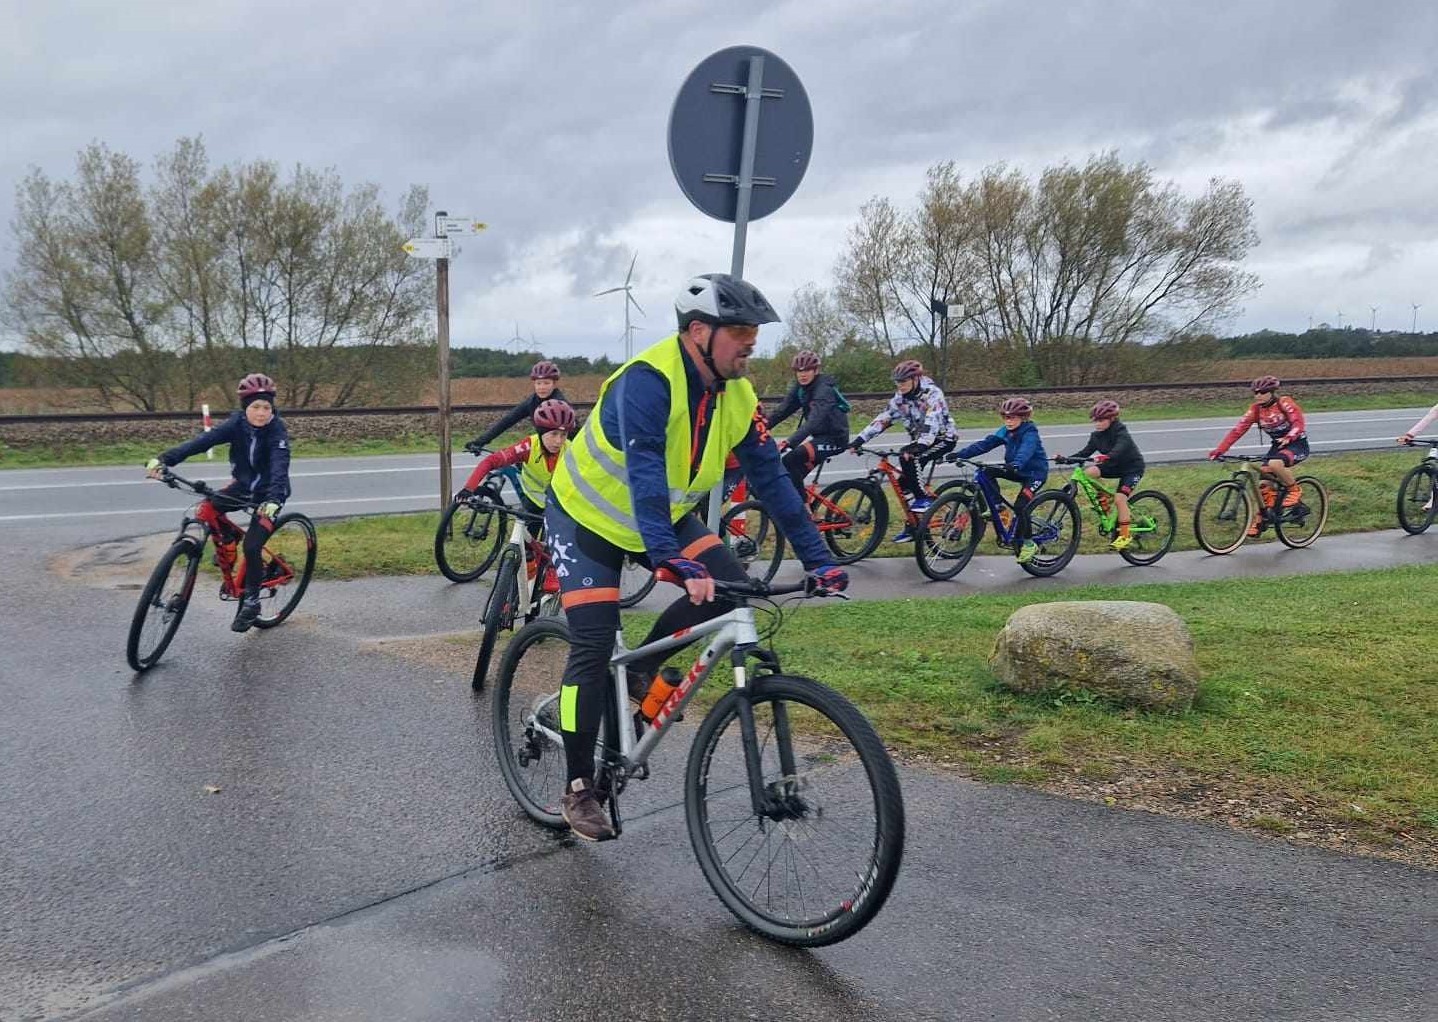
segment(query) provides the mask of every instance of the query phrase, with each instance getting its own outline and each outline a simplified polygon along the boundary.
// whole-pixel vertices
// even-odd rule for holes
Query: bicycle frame
[[[623,718],[612,722],[619,741],[618,756],[609,762],[615,768],[617,785],[642,772],[658,743],[706,681],[720,657],[730,653],[736,690],[747,687],[747,652],[760,642],[752,607],[745,604],[699,625],[681,630],[631,650],[624,645],[622,632],[616,633],[615,650],[609,662],[614,677],[612,709],[625,707],[628,699],[628,664],[682,647],[708,635],[713,637],[638,739]],[[763,811],[768,804],[757,757],[746,755],[750,787],[756,811]],[[540,714],[546,705],[560,698],[558,691],[542,698],[532,708],[533,726],[562,747],[563,735],[543,725]],[[753,746],[755,730],[752,708],[747,702],[740,702],[741,732],[747,745]],[[781,764],[786,775],[793,775],[792,748],[785,733],[780,742]],[[614,755],[601,745],[601,755]]]
[[[892,464],[890,460],[891,452],[881,452],[870,449],[864,449],[869,453],[877,455],[878,461],[865,477],[869,481],[883,487],[883,481],[887,482],[905,516],[906,521],[910,526],[917,525],[918,515],[910,508],[901,484],[901,470]],[[931,484],[938,462],[929,461],[926,472],[921,481],[921,486],[926,495],[932,498],[934,494]]]
[[[975,488],[981,494],[988,512],[988,517],[999,541],[1002,545],[1011,546],[1018,542],[1019,520],[1019,513],[1015,506],[1003,496],[995,479],[986,470],[982,464],[964,459],[973,469],[973,479],[960,484]],[[1007,525],[999,512],[1006,508],[1009,512]]]
[[[207,542],[213,542],[217,553],[216,560],[222,575],[223,598],[238,599],[242,596],[248,562],[236,556],[222,540],[222,527],[227,524],[242,536],[235,545],[238,550],[242,545],[244,536],[248,530],[242,529],[212,502],[215,492],[204,483],[196,483],[170,473],[166,483],[173,486],[184,484],[203,499],[186,510],[176,537],[177,541],[187,536],[199,542],[201,556]],[[295,579],[293,567],[277,554],[270,551],[281,570],[274,578],[262,578],[260,586],[263,595],[272,595],[278,587]],[[191,529],[192,524],[200,529]],[[249,511],[253,516],[253,507]]]

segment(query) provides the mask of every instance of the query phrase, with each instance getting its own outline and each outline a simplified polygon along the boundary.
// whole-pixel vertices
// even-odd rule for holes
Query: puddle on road
[[[159,558],[174,540],[174,532],[107,542],[92,546],[61,552],[50,557],[46,566],[51,573],[63,579],[97,588],[128,590],[141,590]]]

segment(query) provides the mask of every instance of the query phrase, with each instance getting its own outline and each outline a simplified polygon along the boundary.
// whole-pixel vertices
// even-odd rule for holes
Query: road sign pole
[[[448,279],[449,259],[441,258],[436,261],[438,355],[440,470],[440,509],[442,513],[452,498],[451,438],[450,425],[451,403],[449,369],[449,286]]]
[[[753,189],[753,181],[761,107],[764,58],[761,54],[750,57],[740,164],[737,186],[734,241],[731,263],[731,275],[742,278],[745,258],[745,252]],[[717,519],[711,524],[717,525]]]

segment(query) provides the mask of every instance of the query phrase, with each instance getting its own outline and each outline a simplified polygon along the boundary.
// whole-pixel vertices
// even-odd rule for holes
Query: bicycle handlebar
[[[200,495],[207,497],[213,496],[216,491],[203,481],[188,479],[177,474],[169,466],[162,466],[159,479],[169,487],[178,489],[184,487]]]
[[[716,595],[725,595],[743,598],[764,598],[802,593],[814,597],[838,597],[843,598],[843,594],[829,591],[817,586],[813,578],[807,575],[800,582],[781,585],[772,585],[756,579],[749,579],[743,582],[723,580],[711,577],[715,587]],[[685,580],[670,569],[661,567],[655,571],[655,580],[683,586]]]
[[[1429,446],[1438,445],[1438,437],[1416,437],[1404,444],[1404,446]]]

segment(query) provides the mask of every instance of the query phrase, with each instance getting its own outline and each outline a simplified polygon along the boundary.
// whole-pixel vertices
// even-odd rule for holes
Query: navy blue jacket
[[[602,405],[600,425],[608,442],[624,451],[635,515],[647,554],[655,563],[680,556],[678,545],[669,514],[669,492],[665,451],[671,395],[666,377],[645,363],[635,363],[625,370],[611,386]],[[756,406],[754,424],[734,452],[756,498],[762,500],[805,565],[810,570],[832,561],[779,458],[778,448]],[[690,422],[697,422],[700,402],[709,393],[696,366],[681,346],[687,378]],[[702,451],[708,436],[710,415],[699,426],[693,444]]]
[[[969,458],[990,451],[1002,445],[1005,449],[1005,464],[1013,467],[1019,474],[1031,479],[1046,479],[1049,471],[1048,459],[1036,426],[1029,420],[1025,420],[1011,434],[1003,425],[993,433],[956,451],[954,457]]]
[[[242,411],[235,413],[218,426],[161,454],[158,459],[166,466],[172,466],[222,443],[230,443],[229,460],[237,491],[258,503],[266,501],[284,503],[291,493],[289,478],[290,450],[287,429],[282,419],[277,415],[263,428],[257,429],[250,424]]]
[[[790,447],[796,447],[811,438],[820,443],[841,447],[847,446],[849,441],[849,424],[847,411],[841,406],[840,397],[834,377],[820,373],[807,388],[795,382],[784,399],[769,418],[770,429],[774,429],[796,412],[800,412],[800,425],[788,441]]]

